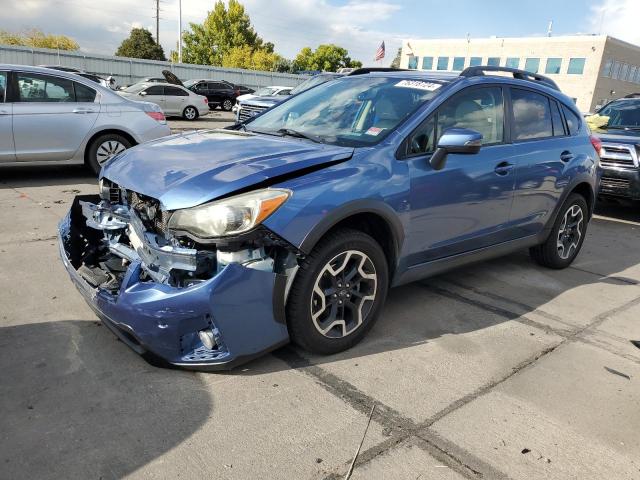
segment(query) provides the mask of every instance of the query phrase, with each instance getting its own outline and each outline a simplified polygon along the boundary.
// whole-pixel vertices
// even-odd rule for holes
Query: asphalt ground
[[[96,193],[96,181],[82,167],[25,167],[0,169],[0,479],[218,478],[223,479],[343,479],[361,439],[373,404],[375,409],[352,479],[640,479],[640,352],[629,340],[640,340],[640,212],[637,207],[600,206],[590,226],[583,250],[572,267],[558,272],[534,265],[525,251],[392,290],[381,318],[363,342],[345,353],[326,357],[314,356],[289,346],[228,373],[197,373],[151,367],[101,324],[72,285],[57,255],[56,226],[77,193]],[[223,121],[205,120],[206,124],[224,125]]]

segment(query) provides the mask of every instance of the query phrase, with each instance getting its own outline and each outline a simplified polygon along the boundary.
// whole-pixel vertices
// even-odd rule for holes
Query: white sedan
[[[180,116],[187,120],[195,120],[200,116],[206,115],[210,112],[207,97],[195,93],[181,86],[167,83],[159,83],[143,82],[137,83],[117,93],[122,96],[131,100],[135,100],[151,102],[159,105],[167,116]]]

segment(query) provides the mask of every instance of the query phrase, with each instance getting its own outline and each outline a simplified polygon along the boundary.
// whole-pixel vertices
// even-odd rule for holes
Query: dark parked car
[[[227,369],[292,341],[312,352],[329,355],[352,347],[366,335],[383,309],[388,289],[473,262],[528,248],[533,260],[552,269],[568,268],[579,253],[591,218],[598,184],[598,146],[572,100],[561,92],[553,81],[541,75],[501,67],[472,67],[458,74],[411,71],[361,73],[322,84],[297,95],[233,129],[197,131],[135,147],[110,160],[101,171],[100,194],[77,197],[59,228],[60,250],[65,267],[87,302],[108,327],[136,352],[172,365],[193,369]]]
[[[600,161],[603,172],[599,190],[599,196],[638,201],[640,197],[640,164],[639,160],[640,146],[640,99],[636,93],[626,97],[610,102],[598,111],[598,115],[608,118],[608,122],[594,131],[602,142]]]
[[[212,110],[219,106],[226,111],[231,111],[236,101],[236,97],[240,95],[240,91],[235,89],[231,84],[222,81],[208,80],[189,80],[184,82],[184,86],[190,90],[200,95],[206,96],[209,102],[209,106]]]

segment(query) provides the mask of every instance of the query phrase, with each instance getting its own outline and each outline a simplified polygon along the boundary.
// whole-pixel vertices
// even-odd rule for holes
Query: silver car
[[[97,173],[105,161],[134,145],[171,134],[163,112],[157,105],[147,102],[136,102],[123,98],[113,91],[76,74],[39,67],[0,64],[0,165],[21,164],[32,162],[47,164],[51,162],[69,163],[84,163]]]
[[[159,105],[167,116],[180,116],[187,120],[195,120],[200,116],[206,115],[210,112],[207,97],[195,93],[181,86],[175,84],[151,82],[142,82],[133,85],[117,93],[124,97],[133,100],[144,100]]]

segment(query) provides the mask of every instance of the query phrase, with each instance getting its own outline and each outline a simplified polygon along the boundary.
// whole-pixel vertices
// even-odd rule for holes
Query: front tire
[[[191,106],[187,106],[184,110],[182,115],[184,119],[189,121],[193,121],[197,119],[199,115],[198,111],[195,107]]]
[[[539,264],[549,268],[560,269],[568,267],[574,260],[580,251],[586,235],[588,222],[588,207],[586,201],[582,195],[572,193],[562,207],[546,242],[530,249],[530,255]]]
[[[228,99],[223,100],[222,104],[221,106],[224,111],[231,111],[233,107],[233,102],[232,100],[227,98]]]
[[[360,341],[372,327],[383,308],[388,287],[388,266],[383,250],[373,238],[362,232],[349,229],[342,229],[325,236],[301,264],[289,294],[287,306],[287,318],[290,336],[293,342],[310,352],[321,354],[332,354],[348,349]]]
[[[123,152],[132,146],[131,142],[126,138],[119,134],[105,134],[97,137],[89,146],[86,160],[89,167],[97,176],[103,164],[115,156]]]

